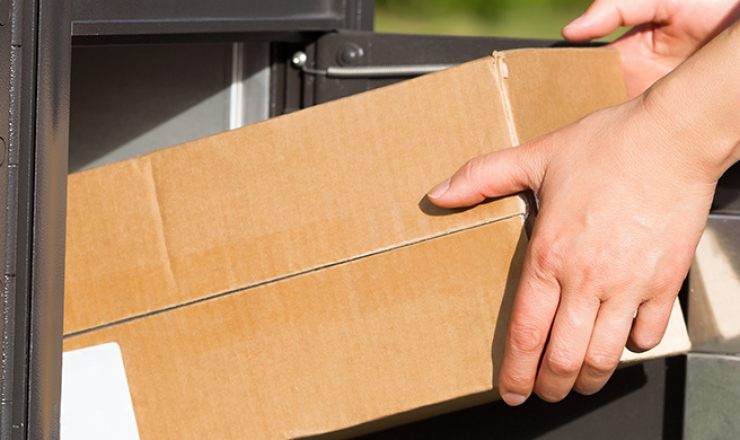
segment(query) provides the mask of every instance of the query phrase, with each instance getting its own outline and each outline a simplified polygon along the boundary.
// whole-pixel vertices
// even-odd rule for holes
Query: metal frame
[[[1,177],[7,185],[7,217],[3,312],[2,405],[0,409],[0,436],[4,439],[52,439],[58,437],[59,421],[63,287],[69,87],[71,4],[63,0],[18,1],[12,2],[8,26],[11,30],[11,41],[3,50],[9,49],[9,67],[2,73],[9,78],[7,165]]]
[[[381,34],[370,32],[349,30],[325,35],[319,38],[315,44],[308,47],[306,65],[321,71],[331,70],[335,66],[350,68],[381,66],[444,64],[456,64],[487,56],[495,50],[502,50],[526,47],[547,47],[563,45],[562,41],[483,37],[462,37],[419,35]],[[337,78],[329,75],[305,75],[305,106],[319,104],[343,97],[392,84],[406,78],[406,75],[375,77],[370,76]]]
[[[324,70],[332,66],[361,66],[463,62],[502,49],[526,46],[550,46],[553,41],[372,34],[373,20],[373,0],[240,1],[148,0],[0,0],[0,60],[10,67],[0,74],[0,90],[10,90],[9,95],[0,95],[0,112],[10,119],[0,125],[0,203],[6,203],[7,210],[0,214],[0,223],[6,223],[3,283],[2,358],[0,365],[0,439],[56,439],[59,435],[63,301],[64,250],[71,57],[72,44],[152,43],[202,41],[272,41],[271,58],[271,117],[396,82],[400,78],[334,78],[307,74],[290,64],[295,51],[305,51],[309,67]],[[465,434],[461,427],[469,426],[470,437],[488,438],[493,424],[516,420],[526,424],[528,419],[555,414],[569,424],[551,422],[552,438],[573,433],[575,416],[583,416],[582,433],[604,428],[604,421],[632,414],[648,414],[637,421],[625,420],[612,429],[618,439],[623,429],[646,425],[665,438],[678,438],[674,423],[680,426],[685,360],[681,358],[655,361],[618,371],[604,394],[589,399],[573,396],[556,409],[535,401],[516,413],[495,403],[376,436],[396,434],[400,438],[418,437],[440,438]],[[728,200],[715,203],[715,210],[736,212],[735,191]],[[542,438],[534,426],[519,438]],[[720,186],[734,192],[735,184]],[[10,19],[3,25],[6,7]],[[350,53],[359,47],[364,55]]]
[[[101,37],[210,34],[226,33],[327,32],[342,29],[354,29],[373,30],[374,0],[303,0],[299,2],[291,0],[272,0],[268,1],[246,0],[236,2],[231,0],[158,0],[131,0],[124,2],[113,0],[73,0],[72,34],[76,37],[89,36]]]

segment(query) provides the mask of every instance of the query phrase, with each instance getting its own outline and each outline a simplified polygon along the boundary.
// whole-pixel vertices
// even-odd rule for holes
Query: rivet
[[[338,50],[336,57],[337,61],[340,66],[351,66],[359,64],[360,59],[364,56],[364,50],[358,45],[354,43],[346,43]]]

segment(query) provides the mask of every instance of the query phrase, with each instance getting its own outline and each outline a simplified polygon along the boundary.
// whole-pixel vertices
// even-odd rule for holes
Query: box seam
[[[410,241],[399,243],[390,247],[376,250],[331,263],[255,283],[242,287],[191,300],[167,307],[140,314],[64,335],[63,339],[67,339],[147,318],[178,309],[243,292],[256,288],[308,274],[351,263],[375,256],[438,239],[454,235],[520,217],[526,220],[528,213],[525,211],[491,219],[462,228],[452,230]]]

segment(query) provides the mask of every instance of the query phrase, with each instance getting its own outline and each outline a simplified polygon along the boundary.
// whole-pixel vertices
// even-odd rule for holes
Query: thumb
[[[429,200],[436,205],[445,208],[454,208],[471,206],[490,198],[505,196],[529,189],[537,190],[543,174],[541,165],[532,143],[516,147],[498,151],[472,159],[449,179],[435,186],[428,194]]]
[[[583,15],[570,23],[562,31],[563,37],[572,42],[584,42],[609,35],[615,31],[621,26],[633,26],[658,21],[658,6],[659,0],[595,0]]]

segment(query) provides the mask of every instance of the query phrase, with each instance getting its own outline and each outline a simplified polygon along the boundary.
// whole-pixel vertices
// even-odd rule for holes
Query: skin
[[[694,26],[694,10],[680,2],[656,1],[596,1],[580,21],[565,28],[565,36],[578,41],[609,33],[616,24],[659,19],[614,44],[624,55],[626,73],[654,58],[658,69],[639,69],[639,75],[632,75],[633,92],[654,82],[664,71],[671,72],[625,104],[600,110],[569,126],[518,147],[475,158],[428,193],[432,203],[448,208],[471,206],[484,200],[530,189],[539,197],[540,205],[514,305],[499,382],[501,395],[509,405],[521,405],[533,392],[549,403],[564,399],[572,389],[590,395],[601,389],[615,370],[625,345],[636,351],[652,349],[663,337],[675,298],[686,275],[709,212],[717,180],[740,156],[740,87],[736,79],[740,66],[740,26],[733,24],[717,36],[717,28],[728,20],[727,12],[712,25]],[[725,11],[734,11],[736,3],[697,1],[701,5],[723,3]]]
[[[635,26],[632,30],[610,45],[620,51],[624,58],[623,66],[626,83],[630,97],[638,96],[657,80],[673,70],[708,42],[740,17],[740,2],[732,0],[596,0],[583,15],[564,28],[562,34],[568,41],[583,42],[611,34],[620,26]]]

